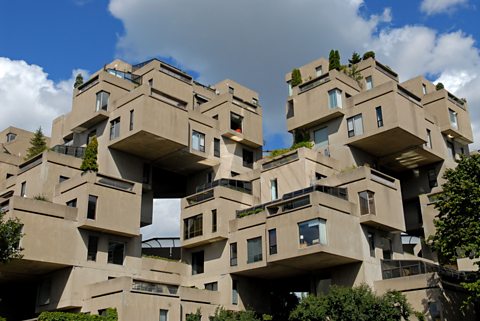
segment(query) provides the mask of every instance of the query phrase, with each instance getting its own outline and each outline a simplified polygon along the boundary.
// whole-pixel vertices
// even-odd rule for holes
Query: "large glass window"
[[[237,243],[231,243],[230,246],[230,266],[237,266]]]
[[[87,214],[87,218],[90,219],[94,220],[96,217],[96,210],[98,197],[93,195],[89,195],[88,200]]]
[[[204,273],[204,251],[198,251],[200,252],[195,252],[191,254],[192,260],[192,275],[194,275]]]
[[[277,238],[276,229],[272,229],[268,231],[269,241],[269,253],[270,255],[277,254]]]
[[[252,263],[257,262],[262,260],[262,239],[261,237],[257,237],[252,239],[247,240],[247,263]]]
[[[449,115],[451,126],[452,128],[457,129],[458,129],[458,125],[457,112],[453,111],[454,110],[449,109]]]
[[[210,283],[206,283],[205,286],[205,290],[214,291],[218,291],[218,282],[212,282]]]
[[[109,93],[104,91],[101,91],[96,94],[96,111],[103,110],[107,111],[109,97]]]
[[[328,129],[329,128],[325,127],[314,131],[314,139],[315,147],[321,149],[326,147],[327,145],[328,147]]]
[[[96,261],[97,254],[98,248],[98,237],[96,236],[89,236],[88,239],[87,259],[87,260],[92,261]]]
[[[202,235],[203,233],[203,216],[204,215],[200,214],[186,219],[184,219],[184,239],[187,239]]]
[[[363,191],[359,193],[360,213],[361,215],[370,214],[376,214],[375,207],[374,196],[374,192],[370,191]]]
[[[120,133],[120,118],[116,118],[110,122],[110,140],[112,140],[119,137]]]
[[[205,135],[202,133],[196,131],[192,131],[192,149],[195,150],[202,152],[205,152]]]
[[[311,246],[317,244],[323,244],[323,245],[327,244],[326,229],[326,220],[322,219],[313,219],[305,222],[298,223],[299,233],[299,242],[301,247]]]
[[[125,244],[121,242],[109,242],[108,251],[108,263],[123,265],[124,258],[125,252]]]
[[[271,195],[271,199],[272,201],[278,199],[278,186],[277,179],[273,179],[270,181]]]
[[[328,92],[329,100],[329,108],[332,109],[339,107],[337,108],[342,108],[342,92],[338,89],[333,89]]]
[[[378,128],[383,127],[383,118],[382,109],[379,105],[379,107],[376,107],[376,114],[377,126],[380,127]]]
[[[354,116],[347,119],[348,138],[349,137],[357,136],[363,134],[363,123],[362,114],[359,114]]]

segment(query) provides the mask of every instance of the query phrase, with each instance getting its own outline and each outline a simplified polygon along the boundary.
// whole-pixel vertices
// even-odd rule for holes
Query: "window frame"
[[[328,102],[329,110],[332,110],[338,108],[343,108],[342,93],[342,92],[340,89],[336,88],[333,89],[328,91]]]
[[[376,113],[377,127],[380,128],[384,126],[383,117],[382,108],[383,107],[379,106],[375,108]]]
[[[109,241],[108,244],[108,248],[107,263],[111,264],[122,265],[124,264],[126,247],[124,242],[114,241]],[[121,260],[117,260],[119,259],[114,256],[119,253],[115,251],[119,250],[115,248],[117,246],[121,246],[122,251],[121,255]]]
[[[277,235],[275,227],[274,229],[272,229],[268,230],[269,251],[269,255],[273,255],[278,253],[277,242]]]
[[[204,274],[205,270],[205,252],[206,251],[202,250],[200,251],[192,252],[191,255],[191,259],[192,275]]]
[[[358,192],[359,199],[360,215],[366,215],[371,214],[376,215],[375,194],[376,193],[370,190],[366,190]]]
[[[327,235],[327,231],[326,224],[327,220],[322,218],[317,217],[312,219],[300,222],[297,223],[298,231],[299,235],[298,233],[299,247],[304,248],[315,245],[328,245]],[[316,232],[318,233],[318,238],[309,240],[307,233],[310,230],[305,230],[305,224],[308,229],[317,226]],[[316,231],[313,228],[312,231]]]
[[[348,118],[347,119],[347,132],[348,138],[359,136],[364,134],[363,119],[363,117],[361,113]],[[361,126],[358,129],[356,125],[359,122],[356,122],[359,118]]]
[[[263,236],[258,236],[253,238],[247,239],[247,264],[256,263],[256,262],[260,262],[263,260],[262,237]]]
[[[118,117],[110,121],[110,134],[109,136],[110,140],[113,140],[119,137],[120,135],[120,117]]]
[[[192,140],[192,149],[196,151],[203,152],[204,154],[205,150],[205,134],[195,130],[192,130],[192,136],[191,134]]]
[[[96,93],[96,111],[98,112],[101,110],[106,111],[108,110],[108,106],[110,93],[106,91],[102,90]]]
[[[185,220],[184,221],[184,239],[186,240],[203,235],[203,213],[183,219]]]
[[[238,249],[237,242],[232,242],[234,243],[230,243],[230,265],[231,267],[239,265],[238,264]]]
[[[89,194],[88,196],[87,207],[87,219],[94,220],[96,219],[97,210],[98,202],[98,196]]]

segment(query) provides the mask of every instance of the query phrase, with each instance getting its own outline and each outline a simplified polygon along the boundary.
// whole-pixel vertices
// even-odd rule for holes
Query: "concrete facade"
[[[356,65],[362,77],[358,81],[340,71],[328,69],[328,61],[322,58],[299,68],[303,76],[303,83],[290,89],[286,107],[287,131],[312,143],[313,148],[300,148],[275,157],[262,157],[262,110],[257,93],[229,79],[212,86],[201,85],[185,72],[156,59],[133,66],[118,59],[107,65],[74,91],[72,111],[53,120],[50,150],[27,161],[22,160],[31,133],[11,128],[0,133],[3,151],[0,155],[0,208],[23,223],[23,258],[0,267],[0,313],[15,320],[26,320],[43,311],[59,310],[99,314],[108,307],[118,308],[120,320],[185,320],[185,316],[200,309],[204,321],[220,306],[233,310],[252,308],[259,312],[274,314],[278,298],[291,293],[325,293],[332,284],[351,286],[367,283],[380,293],[392,287],[407,293],[411,302],[431,320],[453,320],[462,318],[443,298],[442,271],[435,263],[436,257],[423,242],[434,230],[434,195],[440,191],[444,169],[455,166],[458,153],[469,155],[468,145],[473,139],[467,104],[444,89],[438,90],[421,76],[399,84],[397,73],[371,58]],[[152,224],[153,198],[182,198],[180,230],[182,246],[181,261],[142,257],[140,227]],[[98,141],[98,173],[80,171],[85,146],[94,136]],[[436,294],[429,296],[418,286],[429,272],[437,282]],[[458,267],[469,266],[463,260]],[[284,79],[290,83],[290,72]]]

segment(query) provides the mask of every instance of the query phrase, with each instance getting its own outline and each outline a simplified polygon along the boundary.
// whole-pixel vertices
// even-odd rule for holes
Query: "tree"
[[[444,87],[443,83],[440,82],[436,84],[436,89],[437,91],[443,89],[444,89]]]
[[[261,321],[260,319],[256,317],[255,312],[251,311],[252,310],[240,311],[233,311],[227,310],[222,307],[218,307],[215,311],[215,315],[211,317],[210,318],[211,321]]]
[[[360,62],[362,60],[360,55],[356,52],[353,52],[352,55],[351,59],[349,59],[349,64],[352,65],[356,64]]]
[[[328,294],[321,296],[308,296],[302,299],[300,303],[291,313],[289,319],[291,321],[322,321],[331,320],[354,321],[358,320],[373,321],[385,321],[402,320],[409,320],[409,317],[414,313],[411,307],[408,303],[404,295],[395,291],[390,291],[381,296],[375,295],[371,289],[366,285],[362,285],[357,287],[351,288],[332,286]]]
[[[332,49],[329,54],[329,70],[337,69],[338,71],[341,67],[339,50],[334,50]]]
[[[23,236],[22,231],[22,225],[18,218],[11,218],[4,220],[5,213],[2,211],[0,211],[0,263],[6,263],[13,259],[20,258],[22,257],[21,253],[22,249],[18,246],[21,238]]]
[[[90,142],[88,144],[86,148],[85,153],[80,169],[84,172],[90,171],[94,172],[98,172],[97,153],[98,155],[98,142],[96,138],[96,136],[94,136]]]
[[[296,68],[292,70],[291,77],[291,86],[294,87],[300,85],[302,82],[302,78],[301,73],[299,69]]]
[[[201,321],[202,316],[199,307],[195,313],[187,314],[186,319],[186,321]]]
[[[35,132],[33,137],[31,138],[30,143],[31,146],[28,148],[27,153],[25,159],[29,159],[41,153],[47,149],[46,139],[44,135],[43,134],[41,127],[39,127]]]
[[[83,77],[81,73],[80,73],[78,74],[77,74],[74,85],[74,88],[78,88],[80,86],[84,83]]]
[[[363,56],[363,60],[365,60],[369,58],[371,58],[375,59],[375,52],[373,51],[369,51],[365,52]]]
[[[447,169],[442,177],[447,181],[442,186],[443,191],[435,197],[435,208],[439,213],[434,222],[436,230],[435,234],[429,238],[433,249],[438,252],[439,260],[443,263],[448,263],[455,262],[456,258],[468,257],[472,259],[480,259],[480,154],[475,154],[468,157],[462,157],[455,169]],[[462,284],[470,293],[469,300],[480,300],[480,272],[476,272],[473,279]]]

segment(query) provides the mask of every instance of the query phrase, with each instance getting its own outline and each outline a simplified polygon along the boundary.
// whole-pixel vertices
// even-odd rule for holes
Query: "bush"
[[[27,150],[27,154],[25,158],[27,160],[32,158],[40,154],[47,149],[46,139],[42,131],[41,127],[39,127],[35,132],[33,137],[31,138],[30,142],[30,146]]]
[[[436,89],[437,91],[443,89],[444,89],[444,87],[443,83],[440,82],[436,84]]]
[[[301,73],[299,69],[296,68],[292,70],[291,77],[291,86],[294,87],[300,85],[302,82],[302,78]]]
[[[336,69],[337,70],[341,69],[340,55],[338,50],[334,50],[332,49],[329,54],[329,70],[330,70]]]
[[[112,308],[107,308],[105,316],[98,315],[94,315],[78,313],[56,312],[43,312],[38,316],[38,321],[118,321],[118,315],[116,309]]]
[[[260,319],[256,317],[255,312],[251,311],[252,310],[240,311],[232,311],[226,310],[222,307],[220,307],[216,309],[215,314],[214,316],[210,318],[210,321],[261,321]],[[267,320],[272,320],[270,319],[265,319],[265,317],[262,319]]]
[[[365,60],[369,58],[371,58],[375,59],[375,52],[373,51],[369,51],[365,52],[363,56],[363,60]]]
[[[85,155],[81,165],[80,169],[85,172],[88,171],[98,172],[97,156],[98,152],[98,142],[95,135],[87,146],[85,151]]]

